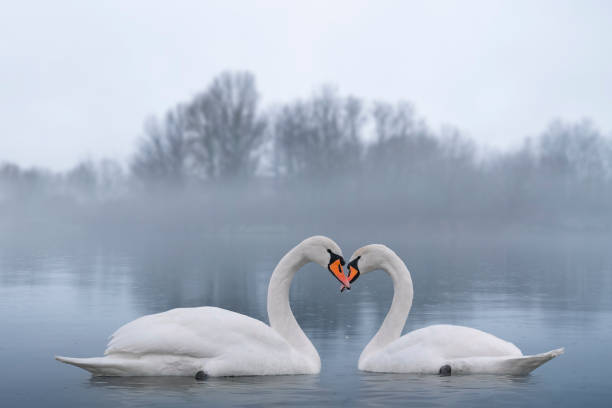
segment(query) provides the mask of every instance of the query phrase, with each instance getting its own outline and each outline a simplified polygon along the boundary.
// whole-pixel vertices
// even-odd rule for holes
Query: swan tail
[[[564,348],[559,348],[551,351],[534,355],[524,356],[508,359],[504,361],[504,364],[507,368],[507,373],[515,375],[526,375],[548,361],[564,353]]]
[[[59,356],[55,356],[55,359],[63,363],[73,365],[89,372],[94,376],[194,376],[198,371],[203,370],[208,374],[213,375],[206,367],[206,359],[196,357],[182,356],[148,355],[111,354],[103,357],[83,358],[76,358]]]
[[[476,357],[464,359],[459,359],[448,361],[453,374],[487,374],[526,375],[551,359],[564,353],[564,348],[559,348],[548,352],[534,355],[527,355],[491,357]],[[440,370],[436,369],[436,373]]]
[[[80,358],[76,358],[60,356],[55,356],[55,359],[63,363],[72,365],[83,369],[95,376],[119,376],[124,375],[122,372],[124,368],[122,364],[120,364],[114,359],[107,357]]]

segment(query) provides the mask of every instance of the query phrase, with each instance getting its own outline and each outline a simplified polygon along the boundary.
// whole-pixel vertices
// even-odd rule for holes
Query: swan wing
[[[511,356],[518,357],[523,355],[520,349],[513,344],[490,334],[477,329],[462,326],[448,325],[433,325],[410,332],[391,343],[386,349],[391,354],[409,352],[416,350],[445,359],[451,359],[471,357],[488,357]]]
[[[260,353],[265,350],[284,351],[289,352],[291,347],[278,333],[269,326],[260,321],[238,313],[214,307],[199,307],[195,308],[178,308],[161,313],[143,316],[119,328],[111,337],[105,352],[107,356],[115,354],[147,355],[181,355],[199,358],[211,358],[230,353]]]

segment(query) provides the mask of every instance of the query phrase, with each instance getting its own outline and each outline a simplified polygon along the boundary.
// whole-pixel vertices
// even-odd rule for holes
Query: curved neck
[[[393,283],[394,293],[391,306],[381,326],[376,334],[364,349],[360,357],[360,362],[369,355],[378,351],[400,337],[402,331],[410,311],[413,299],[413,287],[411,277],[407,268],[401,259],[393,253],[388,253],[379,267],[391,276]]]
[[[282,258],[273,272],[268,287],[267,308],[270,325],[276,331],[290,344],[298,351],[320,362],[319,356],[315,348],[297,322],[292,312],[289,301],[289,294],[291,283],[296,272],[310,260],[306,258],[300,246],[298,245],[290,251]]]

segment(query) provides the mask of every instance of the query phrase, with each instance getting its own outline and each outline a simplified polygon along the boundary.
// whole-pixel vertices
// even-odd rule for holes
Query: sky
[[[63,171],[82,160],[108,157],[126,161],[133,152],[147,116],[157,115],[203,91],[214,76],[224,70],[249,70],[255,74],[264,107],[310,96],[320,85],[334,84],[341,94],[350,94],[370,100],[410,101],[434,130],[450,124],[488,149],[506,149],[518,146],[525,137],[537,135],[555,118],[571,121],[589,118],[607,135],[612,129],[612,2],[608,1],[252,1],[115,1],[91,2],[71,1],[35,2],[25,1],[3,3],[0,23],[0,160]]]

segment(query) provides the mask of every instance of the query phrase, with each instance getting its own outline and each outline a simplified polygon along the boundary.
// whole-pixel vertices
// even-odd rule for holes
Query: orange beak
[[[336,259],[328,265],[329,271],[341,282],[343,286],[340,290],[350,289],[350,283],[343,271],[342,264],[340,259]]]

